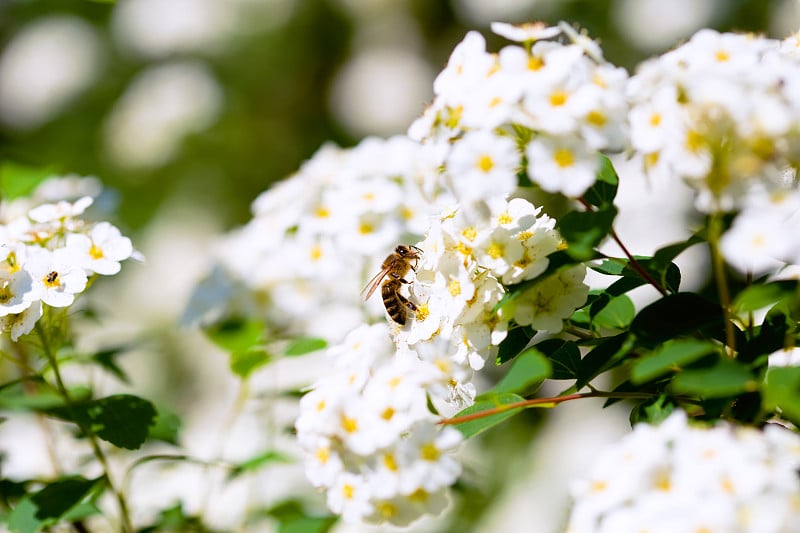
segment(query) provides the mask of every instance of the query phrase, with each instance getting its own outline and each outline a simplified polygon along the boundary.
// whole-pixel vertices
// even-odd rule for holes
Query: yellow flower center
[[[313,245],[310,251],[310,259],[315,262],[322,258],[322,254],[323,256],[322,249],[319,245],[318,245]]]
[[[494,166],[493,160],[490,156],[486,155],[482,155],[477,161],[477,165],[478,169],[485,173],[490,172]]]
[[[392,419],[393,415],[395,414],[395,410],[393,408],[389,407],[388,407],[380,415],[383,419],[388,421]]]
[[[508,212],[509,211],[505,211],[499,215],[498,218],[498,223],[502,225],[506,225],[512,223],[513,219]]]
[[[660,113],[655,112],[651,114],[649,121],[650,126],[654,127],[658,127],[662,121],[662,117]]]
[[[568,93],[565,91],[556,91],[551,94],[549,99],[550,103],[553,107],[559,107],[564,105],[567,101],[568,97]]]
[[[473,241],[476,238],[477,234],[477,230],[473,227],[470,226],[462,230],[462,236],[469,241]]]
[[[388,469],[395,472],[399,470],[394,455],[390,453],[388,453],[383,456],[384,462],[384,466]]]
[[[721,62],[727,62],[730,58],[730,54],[725,50],[719,50],[715,53],[715,57],[716,61]]]
[[[542,57],[538,56],[530,56],[527,63],[527,68],[532,71],[537,71],[544,67],[544,61]]]
[[[571,166],[574,164],[575,160],[573,153],[569,149],[565,148],[559,148],[553,153],[553,158],[557,165],[562,168],[566,168]]]
[[[440,456],[440,452],[436,446],[432,443],[427,443],[423,445],[420,451],[420,455],[423,460],[430,461],[437,461]]]
[[[59,274],[55,271],[51,271],[42,279],[46,287],[50,288],[59,287],[60,285]]]
[[[98,260],[104,257],[104,254],[102,249],[93,244],[89,251],[89,254],[93,259]]]
[[[349,500],[353,498],[355,493],[355,489],[352,485],[348,484],[344,484],[342,488],[342,493],[343,491],[344,498]]]
[[[448,290],[451,296],[455,297],[461,294],[461,286],[459,280],[451,280],[448,285]]]
[[[364,222],[359,225],[359,232],[362,234],[370,234],[374,232],[375,228],[373,224]]]
[[[596,127],[602,127],[606,124],[607,120],[605,114],[597,110],[593,110],[588,113],[586,117],[586,121],[590,124]]]
[[[330,457],[330,452],[329,448],[325,447],[317,449],[316,454],[315,454],[318,461],[322,464],[326,464]]]
[[[503,256],[504,252],[504,245],[494,242],[487,248],[487,255],[494,259],[497,259]]]
[[[348,416],[342,416],[341,421],[342,428],[348,433],[352,433],[358,430],[358,424],[356,419],[347,417]]]
[[[416,317],[418,321],[425,321],[431,313],[427,304],[418,304],[416,312]]]
[[[330,216],[330,212],[327,208],[323,206],[319,206],[315,211],[315,216],[318,218],[326,218]]]

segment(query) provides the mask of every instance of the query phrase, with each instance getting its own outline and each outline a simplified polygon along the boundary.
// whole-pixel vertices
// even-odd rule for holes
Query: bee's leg
[[[417,311],[417,306],[407,298],[404,296],[398,293],[397,296],[401,303],[413,311]]]

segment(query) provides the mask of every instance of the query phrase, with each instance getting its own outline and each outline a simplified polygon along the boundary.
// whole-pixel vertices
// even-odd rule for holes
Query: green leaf
[[[710,336],[717,339],[725,339],[723,309],[717,304],[709,301],[695,293],[678,293],[667,295],[641,310],[631,323],[631,330],[645,346],[653,347],[670,339],[695,335]]]
[[[119,356],[130,349],[128,346],[121,346],[104,350],[93,355],[91,359],[114,376],[124,383],[129,384],[131,383],[130,379],[123,369],[117,364],[116,359]]]
[[[66,478],[51,483],[31,497],[31,501],[37,506],[36,519],[43,520],[60,517],[86,497],[95,485],[101,478],[91,480],[78,476]]]
[[[242,379],[246,379],[257,369],[269,363],[272,359],[270,355],[266,350],[259,348],[252,348],[242,352],[232,352],[230,355],[230,367],[233,372]]]
[[[635,343],[635,338],[626,332],[624,332],[613,337],[609,337],[603,340],[582,359],[578,370],[578,374],[575,386],[578,390],[582,388],[597,376],[621,364],[629,355]]]
[[[602,208],[612,204],[617,192],[619,180],[618,176],[609,158],[601,154],[599,155],[600,161],[600,165],[596,175],[596,182],[584,193],[583,198],[591,204],[597,207]]]
[[[25,165],[10,161],[4,161],[0,166],[0,198],[7,201],[22,197],[28,196],[42,183],[49,177],[54,174],[53,167],[37,167]]]
[[[652,380],[668,373],[678,371],[683,367],[709,354],[719,352],[719,347],[712,342],[693,339],[677,339],[666,343],[634,364],[631,371],[631,381],[635,384],[641,384]]]
[[[516,358],[506,375],[492,388],[491,392],[499,394],[502,393],[526,393],[537,387],[552,374],[552,370],[549,360],[534,347],[525,351]]]
[[[654,399],[643,402],[637,405],[632,411],[629,418],[632,425],[642,422],[653,424],[658,424],[664,421],[675,410],[675,404],[671,401],[664,394]]]
[[[268,450],[245,461],[236,465],[228,475],[228,479],[233,479],[245,473],[257,470],[266,465],[273,463],[289,464],[295,461],[289,456],[280,452],[272,450]]]
[[[69,407],[64,406],[46,410],[47,414],[71,421],[83,426],[90,426],[97,436],[118,447],[133,450],[138,449],[144,442],[148,435],[148,428],[154,422],[156,415],[156,410],[150,402],[133,395],[121,394],[98,399],[74,403]]]
[[[670,263],[687,249],[695,245],[706,241],[703,231],[706,230],[702,230],[694,234],[687,240],[663,247],[655,252],[650,263],[651,268],[655,271],[664,271]]]
[[[280,503],[270,509],[265,513],[278,521],[278,533],[325,533],[331,529],[338,519],[336,516],[318,516],[312,515],[305,511],[301,503],[295,500],[291,500]]]
[[[550,361],[552,368],[552,374],[550,377],[557,380],[576,379],[581,362],[580,350],[577,345],[572,341],[560,339],[547,339],[535,345],[533,348],[547,357]]]
[[[736,313],[746,313],[756,311],[773,305],[782,300],[787,300],[791,298],[797,290],[797,281],[780,281],[764,284],[753,285],[745,289],[737,295],[733,302],[733,308]]]
[[[243,353],[262,343],[265,328],[263,322],[252,320],[230,319],[205,328],[204,331],[211,341],[224,350],[231,353]]]
[[[284,353],[287,356],[298,356],[324,349],[327,347],[327,341],[320,338],[306,337],[302,337],[293,340],[286,349]]]
[[[579,261],[586,261],[594,258],[596,254],[594,248],[603,241],[611,230],[617,211],[613,205],[608,205],[604,209],[596,211],[572,211],[560,218],[557,227],[559,231],[568,244],[566,251],[570,256]]]
[[[171,444],[178,445],[179,436],[182,425],[182,421],[176,413],[162,405],[156,405],[156,415],[155,422],[149,427],[148,434],[149,439],[157,440]]]
[[[768,370],[762,387],[763,400],[764,408],[772,411],[780,410],[781,416],[797,425],[800,425],[800,366],[774,367]]]
[[[502,341],[498,347],[498,353],[495,364],[500,365],[516,357],[528,344],[531,338],[534,336],[535,332],[530,326],[520,326],[509,330],[506,338]]]
[[[8,526],[11,533],[36,533],[44,525],[44,521],[37,519],[36,516],[38,509],[37,505],[31,501],[30,497],[26,497],[19,501],[8,516]]]
[[[714,367],[682,371],[672,379],[671,386],[672,393],[694,395],[702,398],[717,398],[733,396],[745,392],[757,390],[758,383],[746,366],[731,360],[722,359]]]
[[[465,438],[469,438],[499,424],[522,410],[522,407],[509,408],[500,412],[457,424],[453,426],[463,434]],[[500,394],[489,394],[485,396],[480,396],[474,404],[455,415],[457,417],[473,414],[524,401],[523,397],[510,393],[502,393]]]
[[[607,303],[592,319],[592,324],[597,331],[601,328],[621,330],[626,328],[634,318],[635,314],[635,308],[630,298],[625,295],[621,295],[611,299]]]

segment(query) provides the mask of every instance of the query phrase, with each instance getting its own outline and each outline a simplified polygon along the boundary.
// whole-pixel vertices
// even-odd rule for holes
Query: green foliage
[[[514,361],[506,374],[499,383],[492,388],[491,392],[498,394],[505,393],[530,393],[552,374],[552,369],[550,363],[546,357],[534,347],[521,353]]]
[[[679,371],[683,367],[710,353],[719,351],[718,346],[711,342],[691,339],[677,339],[665,343],[648,355],[633,364],[631,374],[631,381],[635,384],[645,383],[670,372]]]
[[[93,504],[80,505],[90,494],[101,479],[89,480],[79,476],[73,476],[60,479],[48,484],[37,492],[29,495],[20,500],[13,509],[8,520],[8,526],[12,533],[34,533],[46,526],[57,523],[62,520],[82,518],[98,512]]]
[[[761,386],[764,407],[771,411],[779,411],[782,416],[796,424],[800,424],[800,367],[780,367],[772,368],[767,372],[766,377]]]
[[[0,199],[7,201],[30,195],[42,182],[54,173],[53,167],[39,167],[31,166],[7,160],[0,163]]]
[[[274,450],[269,450],[248,459],[236,465],[227,476],[231,479],[241,476],[243,474],[257,470],[269,464],[280,463],[286,464],[294,462],[292,458],[285,454]]]
[[[477,398],[474,404],[459,412],[455,417],[460,417],[470,415],[500,408],[499,412],[457,424],[454,426],[462,433],[465,438],[469,438],[485,431],[499,424],[522,410],[522,407],[513,407],[505,408],[503,407],[523,401],[523,398],[515,394],[509,393],[504,393],[494,394],[490,393]]]
[[[302,503],[296,500],[288,500],[277,505],[266,511],[267,515],[277,521],[277,529],[278,533],[325,533],[330,530],[337,521],[337,517],[328,515],[320,516],[314,515],[307,512]]]
[[[62,419],[74,422],[80,426],[89,428],[100,438],[118,447],[133,450],[138,449],[145,441],[156,416],[156,410],[151,403],[139,397],[133,395],[121,394],[98,399],[75,402],[69,405],[47,409],[46,413]]]
[[[292,340],[283,353],[287,356],[299,356],[303,355],[326,348],[327,343],[323,338],[301,337]]]
[[[535,334],[535,331],[529,326],[518,326],[510,328],[506,337],[498,347],[498,352],[496,364],[500,365],[513,359],[526,347]]]

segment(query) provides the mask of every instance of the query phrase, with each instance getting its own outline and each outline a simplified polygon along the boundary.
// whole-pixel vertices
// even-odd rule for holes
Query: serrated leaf
[[[98,399],[74,403],[69,407],[64,406],[46,410],[48,414],[86,426],[90,426],[98,437],[118,447],[133,450],[138,449],[147,438],[149,426],[153,423],[156,416],[156,410],[150,402],[134,395],[121,394]]]
[[[233,479],[245,473],[256,470],[268,464],[275,463],[289,464],[293,462],[292,458],[284,453],[273,450],[269,450],[236,465],[228,475],[228,479]]]
[[[500,412],[454,425],[461,432],[465,438],[469,438],[489,429],[499,424],[522,410],[522,407],[509,408]],[[461,411],[455,416],[458,417],[489,410],[523,401],[525,400],[516,394],[508,393],[492,394],[485,397],[479,397],[473,405]]]
[[[758,389],[758,383],[746,366],[731,360],[720,360],[714,367],[682,371],[673,378],[670,386],[673,393],[695,395],[701,398],[717,398],[733,396],[743,392],[752,391]]]
[[[636,362],[632,367],[631,374],[631,381],[635,384],[641,384],[671,372],[679,371],[685,366],[709,354],[719,351],[719,346],[709,341],[690,339],[677,339],[668,342]]]
[[[287,356],[298,356],[324,349],[327,347],[327,342],[325,339],[309,337],[302,337],[293,340],[286,349],[284,353]]]
[[[660,299],[641,310],[631,323],[631,332],[635,334],[642,344],[653,347],[668,340],[697,334],[710,336],[717,339],[725,339],[724,317],[723,310],[719,305],[693,293],[678,293],[668,295]]]
[[[526,393],[537,387],[552,374],[552,370],[549,360],[534,347],[525,351],[516,358],[506,375],[492,388],[491,392],[499,394],[502,393]]]
[[[548,339],[536,344],[533,349],[537,350],[544,355],[550,360],[552,371],[551,379],[561,380],[572,379],[576,379],[581,362],[580,350],[577,345],[572,341],[560,339]]]
[[[560,218],[556,227],[568,244],[566,251],[573,258],[580,261],[592,260],[596,254],[595,249],[606,237],[610,231],[617,213],[616,208],[611,204],[601,210],[580,212],[574,211],[568,213]]]
[[[528,326],[521,326],[509,330],[506,338],[502,341],[498,347],[498,353],[495,364],[500,365],[516,357],[528,344],[530,340],[536,332]]]
[[[630,298],[625,295],[621,295],[609,300],[596,315],[592,318],[592,325],[597,329],[601,328],[622,330],[628,326],[635,316],[635,308]]]
[[[262,344],[265,327],[263,323],[254,320],[230,319],[202,329],[212,342],[224,350],[230,353],[244,353],[256,346]]]
[[[773,367],[768,370],[764,381],[761,387],[764,408],[773,411],[779,409],[782,417],[800,426],[800,367],[794,366],[788,367]]]
[[[247,379],[255,370],[269,363],[272,359],[269,353],[265,350],[261,348],[252,348],[243,352],[232,352],[230,355],[230,367],[233,373],[243,379]]]

